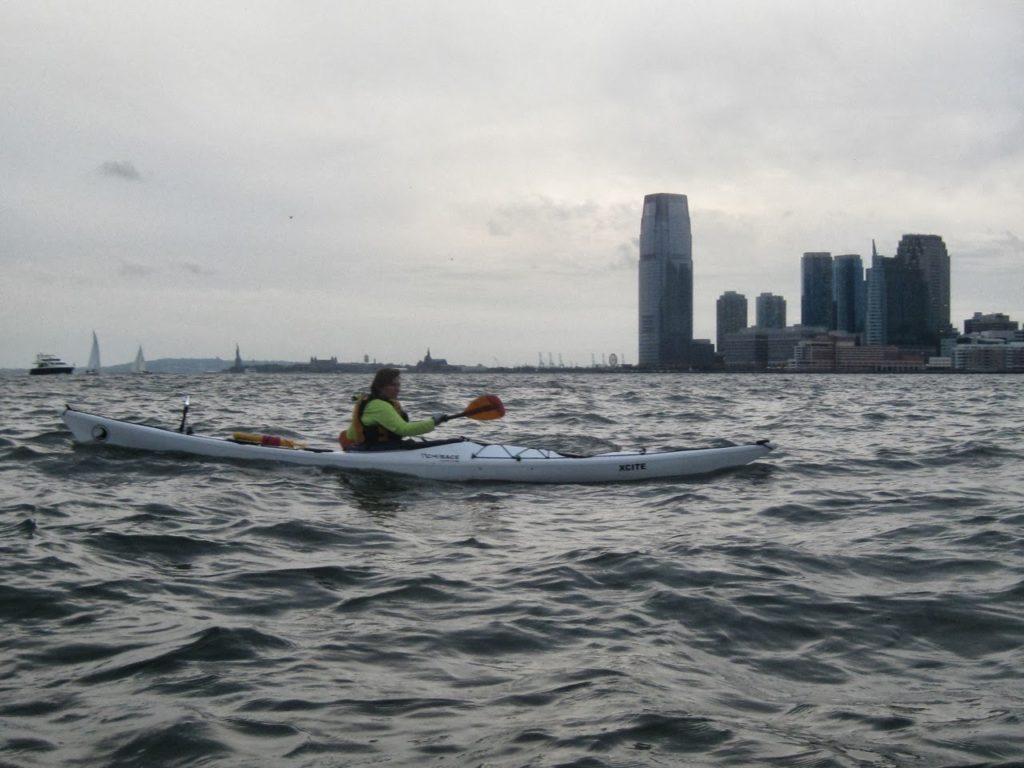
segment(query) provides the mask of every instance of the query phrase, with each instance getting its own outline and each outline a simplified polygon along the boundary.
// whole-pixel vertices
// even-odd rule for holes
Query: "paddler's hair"
[[[387,367],[377,371],[371,385],[371,396],[379,398],[383,396],[382,392],[383,388],[393,383],[400,377],[401,373],[400,369]]]

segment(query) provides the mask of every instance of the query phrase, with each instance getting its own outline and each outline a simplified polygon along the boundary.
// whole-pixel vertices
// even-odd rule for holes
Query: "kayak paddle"
[[[186,424],[190,401],[189,395],[184,395],[183,406],[181,422],[178,431],[180,433],[186,433]],[[189,428],[187,433],[191,434],[192,430]]]
[[[497,395],[483,395],[471,401],[463,412],[445,416],[444,421],[465,417],[475,420],[492,420],[502,418],[506,412],[504,405]]]

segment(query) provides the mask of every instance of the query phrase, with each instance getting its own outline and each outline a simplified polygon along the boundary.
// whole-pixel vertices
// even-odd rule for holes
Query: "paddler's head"
[[[371,386],[371,396],[391,400],[397,400],[400,389],[400,370],[396,368],[382,368],[376,373]]]

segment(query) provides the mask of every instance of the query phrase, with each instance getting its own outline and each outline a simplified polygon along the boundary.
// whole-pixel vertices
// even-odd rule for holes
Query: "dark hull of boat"
[[[46,375],[69,374],[73,373],[74,367],[72,366],[65,367],[58,367],[36,368],[29,369],[29,375]]]

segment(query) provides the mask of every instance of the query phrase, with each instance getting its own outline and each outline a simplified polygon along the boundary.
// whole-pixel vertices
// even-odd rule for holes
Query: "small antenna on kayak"
[[[186,423],[190,401],[190,396],[186,395],[183,400],[183,407],[181,421],[178,432],[190,434],[192,433],[191,427],[186,431]]]

